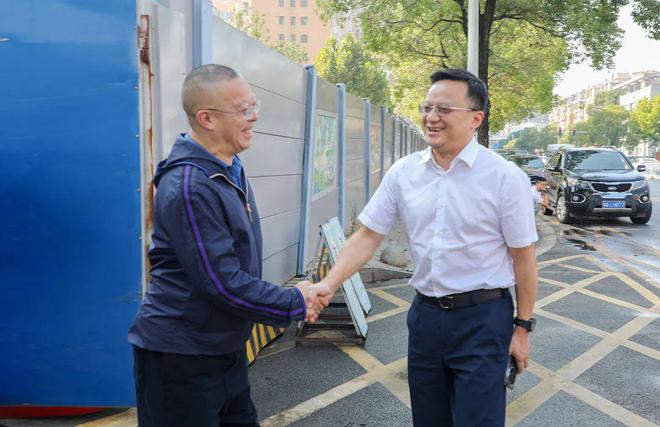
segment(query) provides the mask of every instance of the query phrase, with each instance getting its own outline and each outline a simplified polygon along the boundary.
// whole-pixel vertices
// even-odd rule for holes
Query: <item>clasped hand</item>
[[[298,283],[296,286],[301,292],[305,299],[307,315],[305,321],[311,323],[316,321],[321,311],[328,306],[334,294],[334,292],[331,287],[322,281],[315,284],[306,280]]]

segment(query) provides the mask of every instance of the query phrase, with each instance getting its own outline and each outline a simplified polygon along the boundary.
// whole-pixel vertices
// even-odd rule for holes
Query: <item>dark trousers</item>
[[[142,349],[134,346],[134,375],[136,387],[138,422],[139,427],[200,427],[237,426],[246,427],[258,426],[257,412],[251,399],[247,373],[247,363],[245,351],[216,356],[195,356],[156,352]]]
[[[419,427],[438,426],[504,426],[505,416],[505,394],[504,379],[508,358],[508,351],[512,334],[513,305],[511,296],[508,292],[504,297],[482,303],[477,305],[449,310],[422,301],[420,297],[416,296],[409,311],[407,319],[409,331],[408,372],[414,426]]]

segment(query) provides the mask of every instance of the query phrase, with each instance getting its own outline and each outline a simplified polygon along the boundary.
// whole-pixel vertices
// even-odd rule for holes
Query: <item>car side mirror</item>
[[[646,171],[646,165],[641,164],[637,166],[637,171],[642,172]]]
[[[551,166],[548,170],[552,172],[560,172],[560,167],[556,166],[552,167]]]

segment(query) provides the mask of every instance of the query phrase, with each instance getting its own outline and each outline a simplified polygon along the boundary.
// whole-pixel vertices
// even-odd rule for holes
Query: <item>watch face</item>
[[[529,323],[529,331],[532,332],[534,331],[536,324],[536,319],[534,318],[530,318]]]

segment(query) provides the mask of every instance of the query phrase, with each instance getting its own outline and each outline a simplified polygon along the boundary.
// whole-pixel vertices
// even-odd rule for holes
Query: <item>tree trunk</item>
[[[478,77],[488,86],[489,58],[489,40],[491,28],[495,12],[496,0],[486,0],[484,9],[484,13],[479,15],[479,28]],[[489,109],[485,113],[483,122],[478,130],[478,142],[486,147],[489,147]]]

